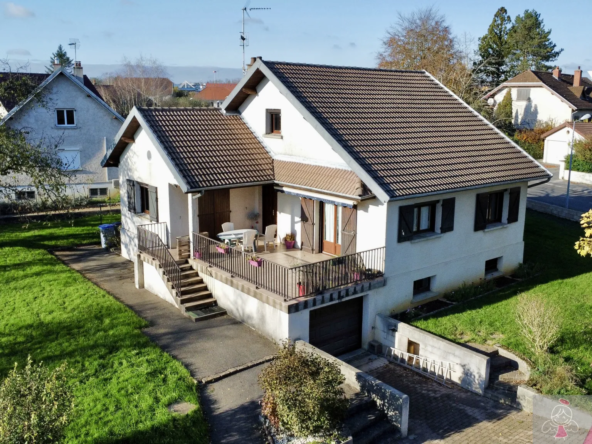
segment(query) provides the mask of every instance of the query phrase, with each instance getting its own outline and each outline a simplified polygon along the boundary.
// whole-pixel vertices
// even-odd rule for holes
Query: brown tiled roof
[[[522,181],[550,177],[548,173],[531,158],[488,124],[423,71],[403,71],[325,66],[263,61],[264,63],[326,130],[390,197],[401,197],[516,181]]]
[[[592,122],[588,123],[584,122],[576,122],[575,127],[575,131],[579,134],[584,137],[592,137]],[[560,125],[541,135],[541,138],[544,139],[562,129],[567,127],[571,128],[574,122],[565,122],[564,124]]]
[[[506,83],[542,83],[548,87],[561,97],[571,104],[577,109],[592,109],[592,82],[589,78],[582,77],[582,87],[578,88],[573,88],[573,75],[564,74],[560,74],[559,79],[555,78],[552,72],[538,71],[534,71],[528,70],[507,81]]]
[[[223,115],[218,109],[206,108],[138,108],[140,113],[177,169],[184,179],[190,189],[197,189],[273,181],[273,165],[271,157],[238,115]]]
[[[44,73],[0,73],[0,83],[7,82],[12,76],[21,77],[25,76],[29,78],[32,87],[37,87],[47,79],[51,75]],[[12,96],[8,90],[5,95],[0,95],[0,104],[5,108],[7,112],[10,112],[14,107],[18,105],[18,99],[17,101],[13,95]]]
[[[193,94],[193,98],[206,101],[223,101],[230,93],[236,85],[236,83],[208,83],[202,91]]]
[[[296,162],[275,159],[274,163],[275,181],[280,184],[322,190],[338,194],[357,197],[370,196],[370,192],[360,179],[353,171],[323,166],[313,165]]]

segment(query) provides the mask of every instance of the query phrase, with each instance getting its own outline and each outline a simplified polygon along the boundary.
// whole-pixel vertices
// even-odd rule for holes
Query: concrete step
[[[195,322],[205,321],[206,320],[226,315],[227,314],[226,310],[218,306],[214,306],[203,309],[192,311],[188,311],[184,314]]]
[[[215,298],[211,297],[209,298],[204,299],[194,302],[190,302],[186,304],[182,305],[184,311],[191,311],[200,310],[216,305],[217,302]]]
[[[195,276],[191,275],[181,275],[181,288],[184,288],[193,285],[203,283],[203,278],[199,277],[198,273],[196,272],[195,271]]]
[[[366,429],[361,433],[353,436],[353,442],[356,444],[374,444],[392,442],[401,436],[400,435],[399,431],[390,423],[385,419]]]
[[[179,259],[188,259],[190,258],[190,254],[189,252],[183,253],[184,252],[179,252],[178,255]]]
[[[344,424],[354,437],[354,442],[356,442],[355,437],[356,435],[361,436],[365,430],[369,429],[372,425],[381,421],[386,418],[385,414],[374,407],[373,408],[364,410],[353,415],[345,420]]]
[[[183,296],[196,293],[197,292],[207,291],[207,285],[204,283],[196,283],[198,284],[194,284],[186,286],[182,286],[180,291],[181,295],[179,296]]]
[[[188,271],[193,270],[193,269],[192,265],[188,263],[185,263],[180,265],[180,269],[183,271]]]
[[[368,396],[360,392],[347,396],[349,397],[349,406],[346,415],[347,418],[351,417],[365,410],[371,409],[375,407],[374,401]]]
[[[211,298],[213,294],[209,291],[201,291],[203,292],[199,292],[187,295],[182,296],[178,298],[179,302],[183,305],[185,305],[192,302],[195,302]]]
[[[189,271],[186,271],[181,273],[181,278],[182,282],[184,280],[191,279],[197,277],[199,277],[199,273],[197,271],[193,270]]]
[[[466,348],[476,352],[492,358],[499,355],[498,349],[495,347],[490,345],[473,343],[459,344]]]
[[[179,259],[174,261],[180,266],[184,265],[186,264],[190,266],[191,265],[187,264],[187,259]]]
[[[498,374],[498,380],[504,382],[516,384],[525,383],[528,379],[524,373],[518,370],[514,370],[509,372]]]
[[[490,363],[490,368],[492,372],[503,369],[510,368],[518,368],[517,363],[508,358],[498,355],[491,358]]]

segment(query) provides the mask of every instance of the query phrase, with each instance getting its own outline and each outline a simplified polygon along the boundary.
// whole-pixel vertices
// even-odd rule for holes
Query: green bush
[[[577,158],[585,162],[592,164],[592,135],[582,140],[579,140],[574,143],[575,158]]]
[[[73,397],[67,384],[65,363],[51,372],[40,363],[35,366],[29,356],[26,367],[21,371],[15,366],[0,387],[0,442],[15,444],[36,444],[55,443],[59,442],[67,425],[70,421],[70,416],[73,406]]]
[[[572,171],[583,172],[588,173],[592,173],[592,162],[588,162],[580,158],[576,154],[573,158],[572,165]],[[569,169],[570,161],[570,154],[565,159],[565,166],[566,170]]]
[[[336,364],[315,354],[297,350],[294,344],[285,341],[277,355],[267,368],[262,371],[259,377],[259,382],[264,392],[262,403],[262,412],[276,429],[298,437],[329,435],[334,433],[342,420],[348,407],[348,403],[341,385],[345,379]]]

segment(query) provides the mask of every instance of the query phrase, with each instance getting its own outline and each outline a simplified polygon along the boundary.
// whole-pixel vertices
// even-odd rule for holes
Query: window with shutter
[[[157,188],[149,185],[148,189],[149,205],[150,210],[149,213],[151,221],[158,222],[158,205]]]
[[[504,191],[496,191],[498,192],[484,193],[477,194],[476,201],[475,222],[474,231],[480,231],[486,229],[489,225],[502,223],[504,196]]]
[[[455,202],[455,198],[449,198],[442,201],[442,215],[440,232],[443,233],[454,231]]]
[[[520,187],[516,187],[509,190],[509,199],[508,216],[507,223],[514,223],[518,221],[519,214],[520,196]]]
[[[476,205],[475,216],[474,231],[479,231],[484,230],[487,226],[487,219],[488,197],[488,193],[482,193],[476,195]]]
[[[127,179],[127,205],[128,211],[133,212],[131,213],[136,213],[136,195],[135,191],[136,189],[136,185],[134,181],[129,179]]]
[[[415,210],[415,206],[413,205],[399,207],[399,216],[398,239],[398,243],[409,241],[413,239],[413,230]]]

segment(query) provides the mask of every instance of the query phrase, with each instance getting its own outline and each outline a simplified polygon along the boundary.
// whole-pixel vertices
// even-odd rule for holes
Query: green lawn
[[[46,250],[58,247],[97,243],[99,217],[86,217],[72,223],[34,224],[25,229],[18,224],[0,225],[0,367],[0,376],[6,375],[17,361],[21,366],[30,354],[35,361],[41,360],[53,367],[67,361],[77,404],[72,424],[68,427],[66,442],[89,443],[141,442],[146,443],[207,443],[207,427],[201,409],[196,409],[189,415],[181,417],[170,414],[166,406],[180,400],[199,404],[197,391],[188,371],[178,362],[155,346],[140,330],[148,324],[108,294],[62,263]],[[103,216],[103,222],[114,222],[119,216]]]
[[[413,321],[413,325],[458,342],[498,342],[531,358],[531,354],[520,337],[514,315],[517,293],[528,292],[537,293],[561,307],[563,315],[561,337],[551,352],[562,357],[574,368],[581,383],[588,393],[592,395],[592,259],[579,257],[574,249],[574,243],[583,233],[578,224],[538,213],[527,211],[525,236],[525,262],[539,262],[544,268],[542,274],[532,279],[439,313],[429,318]]]

